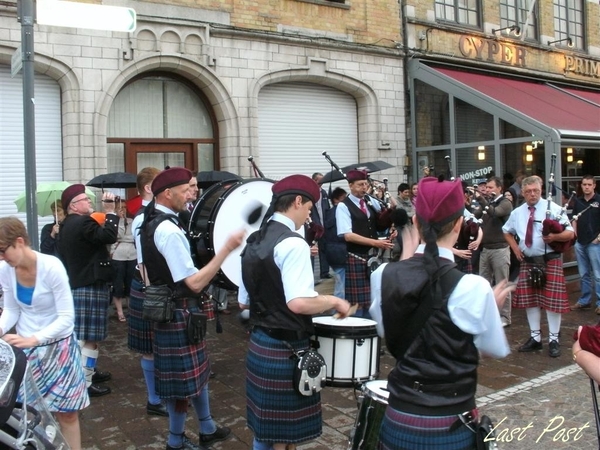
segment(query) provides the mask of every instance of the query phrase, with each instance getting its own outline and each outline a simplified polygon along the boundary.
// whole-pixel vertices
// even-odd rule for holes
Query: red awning
[[[447,68],[435,68],[435,70],[489,97],[493,100],[503,104],[547,126],[555,129],[562,135],[588,135],[592,133],[600,133],[600,93],[569,88],[569,89],[556,88],[548,84],[469,72],[464,72]]]

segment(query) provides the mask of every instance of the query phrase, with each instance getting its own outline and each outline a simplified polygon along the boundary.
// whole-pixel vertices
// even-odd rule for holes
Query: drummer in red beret
[[[167,407],[169,420],[169,432],[166,449],[198,448],[185,434],[188,401],[192,404],[200,424],[200,430],[194,430],[200,437],[200,443],[202,447],[227,439],[232,431],[227,427],[220,427],[213,420],[210,413],[208,384],[210,369],[204,336],[205,326],[203,322],[202,306],[199,300],[200,294],[216,274],[226,257],[242,243],[246,231],[242,230],[230,235],[224,245],[202,269],[195,268],[190,251],[190,244],[176,213],[184,211],[191,196],[189,185],[192,174],[189,170],[181,167],[173,167],[164,170],[155,177],[152,183],[152,191],[155,197],[144,211],[144,221],[140,229],[140,239],[145,270],[149,284],[167,287],[175,294],[173,299],[174,311],[168,322],[154,324],[154,371],[156,379],[156,392]]]
[[[290,358],[290,345],[297,349],[309,349],[309,337],[314,334],[312,315],[336,309],[343,318],[349,313],[349,303],[333,295],[319,295],[314,289],[314,279],[309,246],[302,236],[296,232],[308,219],[312,205],[320,198],[320,187],[310,178],[303,175],[293,175],[276,182],[272,188],[273,196],[271,204],[274,212],[271,218],[249,237],[242,256],[242,282],[239,287],[238,301],[242,309],[250,309],[250,322],[253,326],[247,358],[247,425],[254,433],[254,449],[280,448],[314,438],[322,434],[322,418],[319,392],[309,396],[300,395],[293,387],[295,361]],[[310,380],[310,385],[321,389],[320,380]],[[290,423],[289,416],[295,417],[294,423],[303,423],[301,428]],[[277,385],[277,390],[269,387]]]
[[[415,209],[416,225],[424,244],[419,246],[415,255],[405,260],[381,265],[371,276],[373,295],[371,314],[376,321],[380,335],[385,337],[387,348],[397,361],[388,378],[388,404],[379,434],[379,445],[383,448],[401,448],[416,447],[437,450],[444,450],[453,444],[463,448],[475,448],[475,434],[457,416],[465,414],[465,423],[478,417],[475,401],[478,362],[480,353],[499,358],[509,355],[510,350],[498,311],[511,289],[504,280],[492,290],[488,281],[478,275],[464,274],[455,268],[452,249],[458,237],[463,220],[464,198],[461,182],[441,181],[431,176],[421,180]],[[411,422],[411,430],[406,429],[407,420]]]

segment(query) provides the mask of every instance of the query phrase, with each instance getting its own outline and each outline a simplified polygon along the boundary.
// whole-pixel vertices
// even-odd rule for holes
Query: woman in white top
[[[0,265],[0,282],[4,297],[4,311],[0,318],[0,335],[8,343],[23,350],[27,356],[32,374],[49,410],[53,412],[71,449],[81,449],[81,442],[78,411],[90,405],[80,358],[80,352],[74,333],[74,312],[73,299],[66,271],[60,260],[53,256],[39,253],[30,248],[28,235],[22,222],[15,217],[0,218],[0,259],[7,263]],[[16,334],[7,333],[16,327]]]

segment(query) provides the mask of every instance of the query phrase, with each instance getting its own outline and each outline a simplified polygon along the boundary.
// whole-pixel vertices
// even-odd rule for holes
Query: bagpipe
[[[551,207],[553,199],[553,192],[556,188],[555,183],[554,172],[556,164],[556,154],[552,154],[550,172],[548,180],[547,205],[546,217],[542,223],[542,235],[547,236],[550,234],[557,234],[561,233],[566,229],[566,225],[560,222],[566,214],[567,208],[575,193],[574,191],[571,197],[562,208],[560,213],[556,217],[552,217]],[[549,244],[553,251],[558,253],[562,253],[569,249],[573,244],[574,239],[562,242],[554,241]]]

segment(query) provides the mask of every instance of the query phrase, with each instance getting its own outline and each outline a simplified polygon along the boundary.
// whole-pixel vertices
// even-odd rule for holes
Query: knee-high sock
[[[156,393],[155,384],[154,359],[147,359],[143,357],[141,359],[141,365],[147,389],[148,398],[148,402],[153,405],[158,405],[161,401]]]
[[[255,438],[254,437],[252,450],[271,450],[271,448],[272,448],[270,443],[259,441]]]
[[[177,448],[182,447],[183,443],[183,436],[185,429],[185,422],[187,414],[186,412],[178,412],[176,406],[177,399],[167,399],[165,402],[169,415],[169,428],[168,445]]]
[[[85,347],[81,347],[82,364],[86,380],[86,386],[90,387],[92,383],[92,377],[95,371],[98,355],[98,349],[92,349]]]
[[[559,339],[559,335],[562,315],[560,313],[556,313],[548,311],[546,311],[549,330],[549,341],[556,340],[558,343]]]
[[[540,334],[541,327],[541,308],[537,307],[530,308],[526,308],[527,319],[529,324],[531,335],[536,341],[541,342],[541,332]]]
[[[212,418],[210,411],[208,385],[205,385],[200,395],[191,399],[191,402],[196,412],[199,421],[200,431],[203,434],[211,434],[216,431],[217,427]]]

